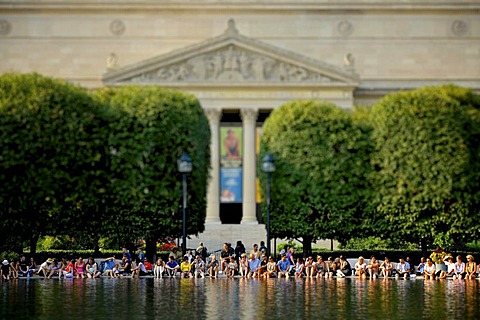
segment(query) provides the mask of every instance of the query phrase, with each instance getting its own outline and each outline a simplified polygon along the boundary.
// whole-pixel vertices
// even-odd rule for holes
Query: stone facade
[[[390,91],[447,83],[453,83],[480,91],[480,1],[466,0],[305,0],[266,0],[255,2],[240,0],[119,0],[0,0],[0,72],[36,72],[61,78],[91,88],[132,84],[166,86],[193,93],[198,97],[206,111],[212,131],[212,171],[208,197],[207,223],[219,223],[219,130],[224,112],[236,112],[243,128],[243,223],[256,223],[255,177],[256,171],[255,137],[258,115],[293,99],[324,99],[349,109],[356,104],[371,104]]]

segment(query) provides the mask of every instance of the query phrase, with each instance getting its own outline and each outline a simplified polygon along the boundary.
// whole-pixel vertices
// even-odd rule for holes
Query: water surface
[[[61,280],[25,279],[15,280],[2,284],[0,319],[151,319],[321,319],[480,319],[480,284],[479,280],[467,281],[382,280],[332,279],[272,279],[268,280],[248,279],[105,279],[75,279]]]

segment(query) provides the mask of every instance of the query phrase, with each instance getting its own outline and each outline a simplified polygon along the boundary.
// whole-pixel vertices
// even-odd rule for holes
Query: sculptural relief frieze
[[[151,82],[194,82],[198,81],[223,82],[332,82],[331,78],[300,66],[271,57],[258,54],[230,44],[228,47],[216,51],[198,55],[181,62],[161,67],[152,71],[145,72],[125,81],[138,83]]]

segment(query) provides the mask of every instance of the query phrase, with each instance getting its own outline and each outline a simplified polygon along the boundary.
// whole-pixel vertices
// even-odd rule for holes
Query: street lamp
[[[261,166],[262,171],[266,173],[267,181],[267,254],[269,255],[271,254],[270,233],[270,206],[271,198],[270,194],[271,184],[271,174],[276,170],[273,156],[270,153],[263,158],[262,164],[262,168]]]
[[[178,171],[182,174],[183,178],[182,181],[183,190],[182,194],[183,198],[183,221],[182,230],[183,234],[182,239],[182,252],[184,256],[186,253],[186,214],[187,198],[186,200],[187,194],[187,173],[192,172],[192,160],[185,151],[177,162]]]

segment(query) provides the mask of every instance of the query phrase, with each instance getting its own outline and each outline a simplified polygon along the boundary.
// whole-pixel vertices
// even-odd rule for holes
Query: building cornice
[[[292,0],[266,0],[260,1],[238,0],[221,1],[217,0],[196,1],[186,0],[143,0],[139,1],[129,0],[91,0],[87,1],[73,0],[0,0],[0,12],[17,11],[39,11],[43,13],[47,11],[80,11],[109,12],[116,11],[141,12],[170,10],[177,10],[226,11],[288,11],[292,12],[301,11],[305,13],[323,11],[328,12],[337,11],[341,13],[356,12],[403,12],[420,13],[431,12],[435,13],[444,12],[462,12],[476,14],[480,13],[480,1],[464,0],[425,0],[421,1],[413,0],[381,0],[302,0],[298,1]]]

